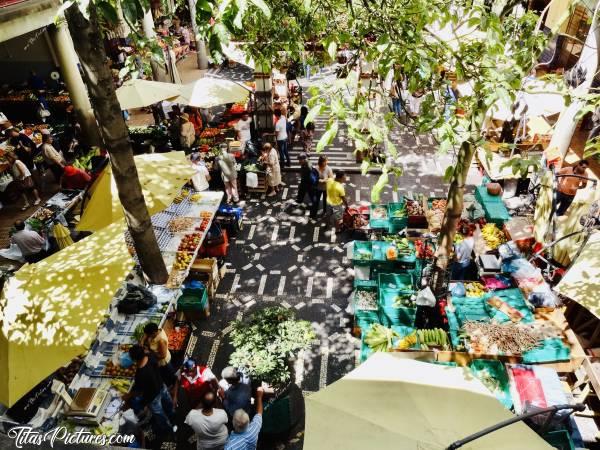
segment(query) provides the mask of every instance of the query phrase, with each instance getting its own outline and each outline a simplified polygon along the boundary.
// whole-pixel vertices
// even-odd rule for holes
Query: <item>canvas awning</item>
[[[215,78],[205,77],[192,83],[180,86],[180,95],[173,101],[178,103],[195,107],[207,108],[230,103],[245,102],[249,96],[250,90],[248,87],[229,80]]]
[[[306,428],[304,450],[362,450],[366,449],[389,450],[443,450],[455,441],[514,416],[496,398],[468,369],[444,366],[406,359],[395,353],[375,353],[364,363],[340,380],[306,398]],[[551,449],[549,445],[524,423],[518,422],[510,426],[489,434],[466,445],[465,449],[476,450]]]
[[[180,191],[182,186],[196,173],[183,152],[170,152],[139,155],[135,157],[135,161],[140,182],[149,213],[153,214],[166,208]],[[77,227],[77,230],[96,231],[124,217],[115,182],[109,165],[98,178],[92,187],[93,191],[92,196],[88,203]]]
[[[10,407],[37,384],[73,358],[86,352],[95,337],[99,325],[114,295],[134,265],[124,239],[122,223],[116,223],[34,264],[25,265],[6,283],[0,299],[0,403]]]
[[[180,85],[169,83],[138,79],[133,79],[126,82],[115,91],[122,110],[132,109],[145,107],[161,101],[171,99],[180,95]]]

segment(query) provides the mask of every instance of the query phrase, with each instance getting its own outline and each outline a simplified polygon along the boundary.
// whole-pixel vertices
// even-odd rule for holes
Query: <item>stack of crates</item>
[[[412,274],[408,273],[382,274],[378,275],[380,316],[381,323],[386,326],[413,326],[415,321],[416,313],[416,307],[393,306],[398,295],[414,295],[414,284]]]
[[[482,206],[484,210],[486,222],[493,223],[501,227],[507,221],[511,219],[507,209],[504,204],[501,196],[493,196],[488,193],[486,186],[479,186],[475,188],[475,197]]]
[[[395,234],[406,228],[408,223],[408,213],[406,210],[406,206],[405,202],[402,197],[399,202],[390,203],[389,202],[387,206],[388,210],[388,222],[389,220],[388,233]],[[403,210],[404,208],[405,214],[401,217],[394,217],[397,211]]]
[[[379,204],[370,204],[370,219],[369,224],[371,228],[380,229],[389,229],[389,216],[384,218],[374,218],[373,210],[380,208],[386,211],[387,216],[387,206]]]
[[[370,325],[374,323],[379,323],[378,302],[378,293],[377,282],[373,280],[355,280],[354,284],[355,288],[353,303],[356,326],[357,326],[362,330],[369,328]],[[360,291],[366,291],[374,293],[376,298],[374,309],[358,309],[358,296]]]

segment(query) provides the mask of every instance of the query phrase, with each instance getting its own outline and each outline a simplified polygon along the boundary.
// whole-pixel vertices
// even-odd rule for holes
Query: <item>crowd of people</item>
[[[150,323],[144,329],[144,335],[139,344],[134,345],[129,349],[128,353],[136,369],[133,388],[124,397],[124,410],[131,410],[138,428],[135,432],[139,439],[143,439],[142,427],[148,423],[157,434],[168,435],[177,431],[175,423],[175,410],[184,398],[189,409],[184,421],[195,433],[198,450],[246,450],[255,449],[262,424],[263,402],[263,389],[259,387],[253,392],[249,378],[242,372],[230,366],[223,369],[220,381],[208,367],[201,365],[190,359],[185,360],[179,369],[175,372],[168,345],[168,337],[156,324]]]

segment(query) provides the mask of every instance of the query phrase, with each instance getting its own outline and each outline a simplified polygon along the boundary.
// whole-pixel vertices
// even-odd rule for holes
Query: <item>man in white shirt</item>
[[[282,166],[285,164],[289,167],[291,166],[291,162],[287,146],[288,135],[287,134],[287,121],[285,117],[280,110],[275,110],[274,114],[277,121],[276,122],[275,127],[276,139],[280,156],[280,163]]]
[[[184,422],[191,427],[196,434],[197,440],[197,450],[222,450],[228,438],[228,434],[227,425],[228,419],[227,415],[223,409],[214,408],[216,397],[213,392],[207,392],[203,397],[201,403],[203,409],[192,409],[188,414]]]
[[[25,260],[30,263],[34,263],[40,261],[46,255],[45,248],[45,239],[38,232],[31,230],[25,230],[25,224],[22,220],[18,220],[13,224],[16,231],[11,238],[11,243],[17,245]]]
[[[462,241],[454,245],[455,254],[456,260],[452,267],[452,279],[457,280],[464,280],[471,264],[472,258],[472,254],[474,247],[473,229],[469,226],[465,226],[460,230],[464,238]]]
[[[245,151],[246,142],[251,141],[251,126],[252,120],[247,113],[243,113],[241,117],[235,125],[234,128],[236,131],[236,135],[237,139],[240,143],[242,151]]]

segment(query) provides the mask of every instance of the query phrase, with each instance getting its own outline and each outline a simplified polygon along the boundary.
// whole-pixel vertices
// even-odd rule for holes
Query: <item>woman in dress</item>
[[[266,166],[267,180],[268,191],[267,196],[274,196],[281,188],[282,181],[281,176],[281,171],[279,163],[279,155],[276,149],[272,147],[269,143],[265,143],[262,148],[262,151],[260,159]]]
[[[32,176],[30,171],[24,163],[12,153],[7,153],[5,157],[11,165],[12,174],[15,180],[19,185],[20,193],[24,201],[23,211],[27,210],[30,206],[29,199],[28,201],[27,193],[33,194],[35,200],[32,204],[36,205],[40,204],[41,200],[34,184]]]

